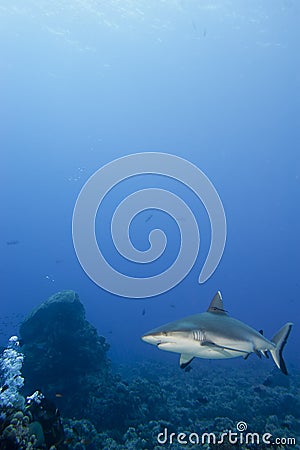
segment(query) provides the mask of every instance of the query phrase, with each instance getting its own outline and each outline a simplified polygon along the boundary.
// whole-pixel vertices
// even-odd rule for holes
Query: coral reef
[[[93,422],[98,430],[116,430],[117,435],[125,431],[131,422],[132,418],[136,416],[135,403],[131,397],[127,386],[118,375],[112,372],[110,363],[106,356],[109,346],[106,342],[104,337],[98,335],[97,331],[85,318],[85,310],[76,293],[72,291],[63,291],[54,295],[40,305],[25,319],[20,328],[20,333],[23,343],[22,350],[25,356],[22,373],[25,379],[24,391],[27,395],[38,389],[50,400],[55,401],[63,416],[78,419],[84,418]]]
[[[9,339],[8,348],[4,350],[0,360],[1,378],[3,383],[0,389],[0,405],[1,409],[0,422],[0,450],[22,450],[51,448],[55,442],[55,448],[62,450],[67,448],[63,442],[65,437],[58,410],[53,404],[46,399],[43,394],[37,391],[32,395],[28,397],[26,402],[19,390],[23,387],[24,379],[21,375],[22,364],[24,360],[24,356],[20,351],[20,342],[17,336],[13,336]]]
[[[44,394],[37,392],[27,398],[26,406],[20,409],[13,399],[22,397],[18,392],[22,384],[16,385],[6,400],[8,406],[0,422],[0,449],[123,450],[193,449],[200,446],[205,449],[228,449],[237,448],[241,450],[294,448],[300,450],[300,373],[293,369],[287,381],[267,365],[263,367],[254,360],[248,361],[247,372],[242,361],[220,364],[201,360],[195,362],[190,371],[183,371],[174,365],[149,362],[132,366],[119,366],[119,374],[113,370],[107,358],[108,344],[86,320],[83,307],[74,291],[65,291],[52,297],[33,312],[20,327],[24,343],[22,350],[25,356],[22,372],[25,379],[24,393],[40,388]],[[241,441],[233,446],[227,435],[220,443],[223,432],[237,433],[239,421],[246,427],[244,433],[257,433],[261,436],[266,432],[272,439],[271,444]],[[13,367],[18,379],[21,368],[21,358],[17,364],[13,364],[13,358],[20,358],[20,349],[16,348],[11,356],[11,364],[2,364],[3,380],[14,382],[14,378],[8,377],[7,367]],[[286,440],[275,444],[275,438],[296,438],[296,445],[289,445]],[[206,438],[203,445],[196,440],[204,434]],[[8,359],[5,350],[1,361]],[[214,433],[217,439],[213,442],[210,433]],[[181,439],[186,439],[186,444],[182,444]]]
[[[23,409],[24,405],[24,399],[19,393],[20,388],[23,387],[24,379],[21,375],[21,371],[24,358],[23,354],[19,350],[19,340],[17,336],[12,336],[9,340],[8,347],[3,352],[0,362],[0,366],[2,386],[0,390],[0,407],[3,409],[2,414],[6,408],[19,408]]]
[[[106,353],[109,347],[104,338],[98,335],[97,331],[85,318],[84,308],[77,294],[72,291],[64,291],[54,295],[44,302],[29,315],[20,326],[20,333],[23,344],[22,348],[25,358],[23,369],[23,375],[25,379],[25,390],[27,394],[38,389],[48,397],[59,397],[61,408],[70,415],[80,414],[81,406],[81,398],[94,388],[95,379],[104,381],[108,379],[110,372]]]
[[[0,406],[1,410],[0,421],[0,449],[13,449],[35,449],[38,441],[34,433],[39,434],[29,427],[30,419],[25,413],[25,399],[20,393],[24,380],[21,374],[22,365],[24,360],[24,355],[19,351],[20,343],[17,336],[12,336],[9,340],[7,349],[4,349],[0,360],[1,377],[2,385],[0,389]]]
[[[247,432],[260,434],[269,433],[275,438],[295,437],[298,444],[290,446],[299,450],[300,426],[300,372],[292,372],[289,387],[281,386],[268,387],[261,383],[269,376],[268,368],[263,369],[255,363],[245,372],[243,366],[237,365],[234,371],[229,367],[225,368],[216,364],[212,368],[207,361],[199,364],[195,364],[192,371],[187,373],[176,368],[164,367],[163,374],[159,364],[151,363],[143,364],[134,370],[131,376],[123,374],[127,379],[129,393],[139,406],[138,415],[120,440],[112,440],[112,435],[100,434],[102,441],[102,448],[127,449],[135,448],[137,449],[162,448],[157,441],[157,435],[167,427],[169,434],[188,433],[214,433],[219,436],[226,430],[237,431],[237,423],[243,421],[248,425]],[[235,448],[246,449],[281,448],[278,444],[274,445],[266,445],[260,444],[242,444]],[[221,444],[210,444],[205,448],[234,448],[226,441]],[[167,442],[163,448],[183,448],[177,441],[171,444]],[[196,446],[185,444],[184,448],[194,448]],[[289,448],[285,443],[282,447]]]
[[[1,424],[0,429],[0,448],[4,450],[21,450],[38,449],[43,448],[43,444],[44,442],[42,430],[33,424],[30,424],[30,418],[23,411],[11,410]]]

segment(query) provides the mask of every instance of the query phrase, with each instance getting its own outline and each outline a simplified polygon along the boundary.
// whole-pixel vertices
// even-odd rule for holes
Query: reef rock
[[[277,386],[288,388],[290,387],[290,378],[283,374],[275,368],[272,372],[265,380],[262,385],[273,388]]]
[[[21,325],[20,334],[23,344],[21,348],[25,356],[22,370],[22,374],[25,379],[24,390],[25,395],[31,394],[38,389],[52,402],[57,406],[63,416],[78,420],[83,418],[91,421],[98,430],[114,429],[118,433],[124,432],[132,418],[136,416],[136,404],[126,384],[122,382],[119,376],[113,373],[110,363],[106,356],[109,346],[106,342],[104,337],[98,335],[97,330],[85,319],[85,310],[76,293],[72,291],[63,291],[54,295],[44,302],[31,313]]]
[[[77,294],[73,291],[63,291],[54,295],[33,310],[20,326],[20,335],[23,343],[22,350],[25,355],[22,373],[25,379],[25,387],[27,391],[39,389],[45,394],[51,394],[60,398],[81,388],[84,378],[97,372],[103,378],[108,374],[108,364],[106,353],[109,347],[104,337],[98,335],[97,331],[85,318],[85,310]]]

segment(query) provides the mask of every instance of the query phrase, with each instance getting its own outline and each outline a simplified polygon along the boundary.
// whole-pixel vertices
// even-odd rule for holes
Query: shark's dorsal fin
[[[220,291],[218,291],[212,300],[207,311],[209,312],[221,314],[226,314],[226,311],[224,310],[222,297]]]

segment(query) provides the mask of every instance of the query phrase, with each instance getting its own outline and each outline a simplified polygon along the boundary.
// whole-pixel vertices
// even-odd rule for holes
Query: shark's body
[[[219,291],[213,299],[207,311],[203,313],[189,316],[154,329],[142,336],[142,340],[157,346],[159,349],[179,353],[181,354],[180,361],[180,365],[183,369],[189,364],[194,357],[213,359],[235,358],[242,355],[245,359],[252,353],[256,353],[259,357],[263,356],[268,357],[269,350],[277,366],[281,369],[283,373],[287,374],[286,366],[282,357],[282,351],[292,327],[292,323],[285,324],[277,334],[270,340],[266,338],[259,332],[240,321],[228,316],[223,307],[223,301]]]

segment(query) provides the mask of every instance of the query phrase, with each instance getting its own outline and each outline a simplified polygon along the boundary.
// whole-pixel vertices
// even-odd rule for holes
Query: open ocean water
[[[24,354],[23,369],[11,364],[10,376],[2,353],[0,402],[0,448],[117,449],[202,448],[300,448],[300,355],[299,351],[300,183],[300,3],[296,0],[72,0],[0,0],[1,256],[0,347],[5,349],[12,334],[21,339],[17,354]],[[185,370],[179,368],[179,354],[159,350],[141,341],[141,335],[163,324],[206,311],[216,291],[221,291],[227,313],[271,338],[287,321],[294,324],[283,353],[289,375],[282,375],[271,358],[208,360],[195,358]],[[39,389],[47,399],[42,412],[50,416],[48,423],[21,400]],[[213,241],[217,255],[204,282],[198,283]],[[223,430],[238,432],[239,442],[220,442]],[[239,435],[248,431],[260,434],[260,442],[245,443]],[[216,433],[219,441],[201,443],[202,433]],[[95,181],[76,217],[80,196]],[[1,397],[8,390],[17,400],[8,405]],[[51,300],[36,314],[31,312],[54,294]],[[16,375],[24,377],[24,386],[15,386]],[[282,441],[275,443],[275,438],[296,438],[295,442]],[[272,434],[270,443],[263,442],[262,435]],[[206,180],[216,189],[208,195]],[[91,251],[95,243],[102,254]]]

